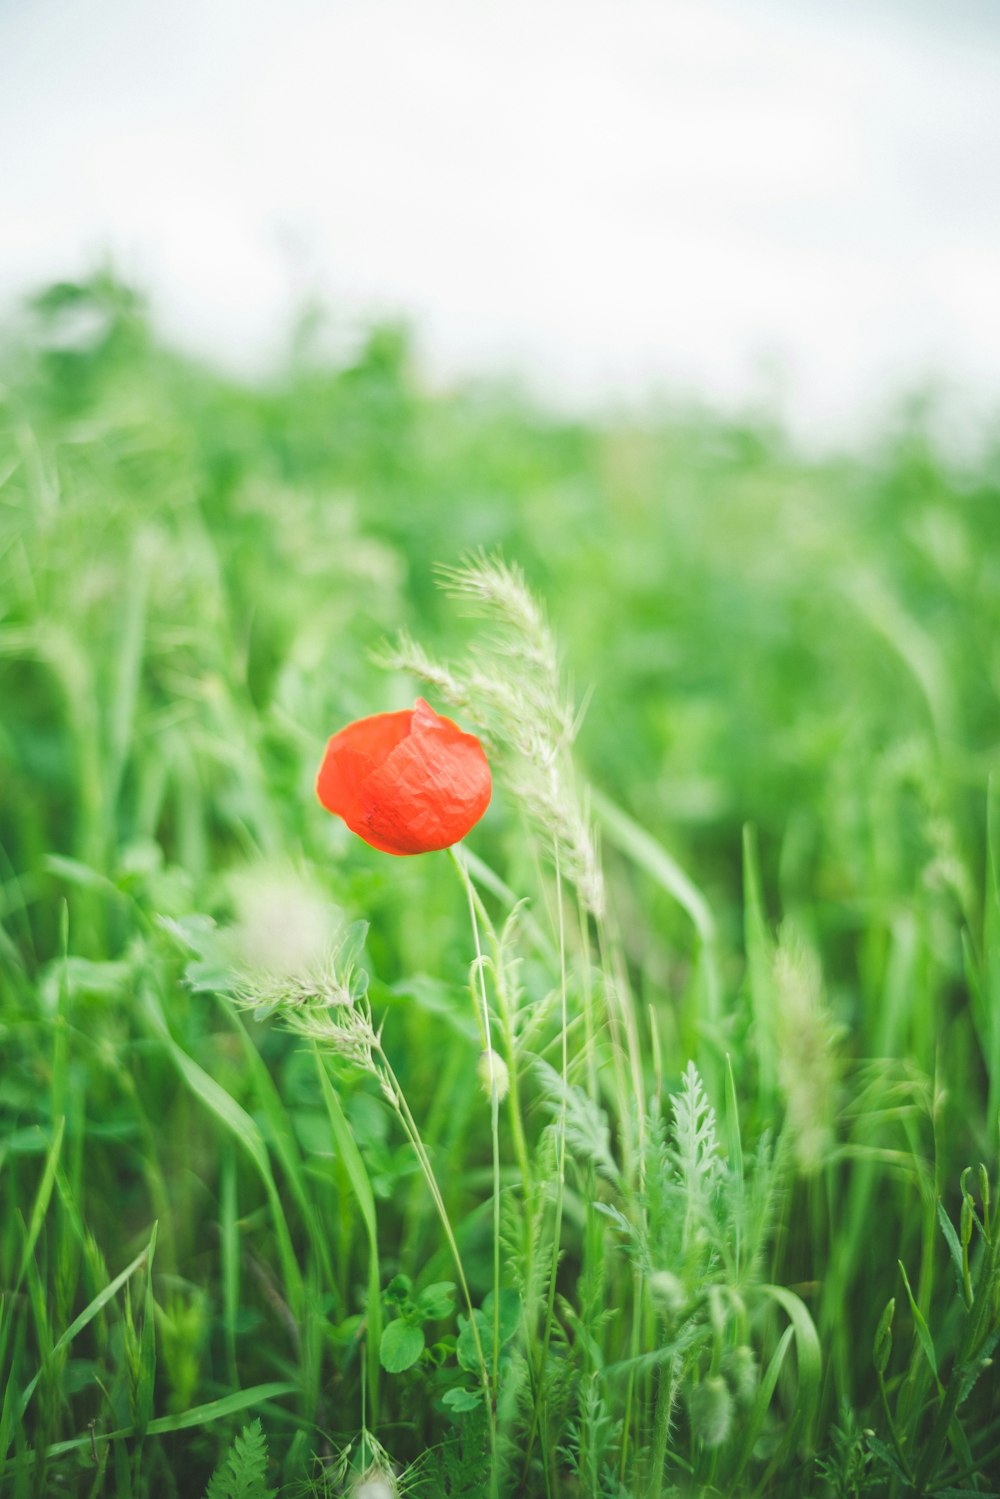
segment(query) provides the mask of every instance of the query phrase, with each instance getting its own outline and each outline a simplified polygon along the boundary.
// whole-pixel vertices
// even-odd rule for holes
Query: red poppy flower
[[[395,855],[411,855],[446,848],[460,841],[482,816],[491,800],[491,773],[478,738],[465,733],[451,720],[440,716],[421,698],[413,710],[375,715],[349,724],[329,740],[317,780],[317,794],[322,805],[374,848]]]

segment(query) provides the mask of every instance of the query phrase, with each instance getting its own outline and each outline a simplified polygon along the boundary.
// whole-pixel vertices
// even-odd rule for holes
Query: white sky
[[[653,385],[737,404],[762,393],[778,368],[785,407],[799,430],[832,436],[874,424],[898,391],[933,373],[967,388],[985,405],[1000,394],[1000,4],[992,0],[406,0],[0,0],[0,300],[46,278],[76,274],[106,252],[148,291],[169,336],[228,365],[261,368],[283,345],[293,307],[317,291],[349,320],[372,311],[403,312],[416,323],[430,369],[443,376],[465,369],[521,372],[544,398],[562,404],[641,395]]]

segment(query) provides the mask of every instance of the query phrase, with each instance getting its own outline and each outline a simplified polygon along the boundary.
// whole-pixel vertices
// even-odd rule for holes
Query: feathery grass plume
[[[375,1030],[367,997],[367,974],[356,965],[366,937],[368,924],[362,920],[349,926],[323,961],[303,973],[273,973],[238,970],[230,997],[238,1007],[251,1010],[258,1020],[274,1017],[288,1029],[320,1045],[383,1082],[374,1056],[380,1052],[381,1031]]]
[[[352,1499],[396,1499],[399,1492],[391,1472],[374,1464],[351,1489]]]
[[[830,1146],[838,1080],[838,1060],[835,1048],[842,1029],[832,1019],[824,999],[819,958],[788,922],[783,923],[773,962],[779,1085],[786,1104],[786,1120],[798,1166],[807,1175],[821,1168]]]
[[[460,667],[436,662],[405,633],[378,654],[381,664],[417,677],[466,714],[493,750],[505,760],[508,787],[547,843],[557,848],[563,873],[577,886],[589,911],[601,917],[606,899],[593,833],[575,781],[569,752],[578,726],[578,719],[560,678],[558,651],[541,607],[528,588],[520,569],[498,557],[480,553],[466,558],[460,566],[439,568],[440,585],[472,614],[485,620],[488,627],[470,649],[468,663]]]
[[[224,941],[238,967],[247,972],[264,972],[277,978],[309,972],[324,964],[340,925],[339,915],[316,880],[296,870],[291,864],[263,861],[231,872],[226,879],[226,890],[233,908],[234,921],[223,930]]]
[[[322,1499],[392,1499],[402,1499],[412,1491],[424,1491],[420,1473],[426,1454],[404,1467],[400,1466],[372,1432],[366,1426],[355,1440],[350,1441],[332,1456],[322,1460],[315,1458],[319,1475],[308,1482],[308,1493]],[[300,1493],[297,1487],[290,1492]]]

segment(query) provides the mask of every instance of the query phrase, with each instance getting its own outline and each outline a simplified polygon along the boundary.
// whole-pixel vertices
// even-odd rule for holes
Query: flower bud
[[[752,1349],[746,1345],[740,1345],[728,1353],[723,1363],[723,1370],[737,1404],[745,1408],[752,1404],[756,1393],[759,1375],[756,1359]]]
[[[879,1376],[884,1375],[891,1354],[892,1342],[891,1328],[895,1309],[895,1298],[891,1298],[887,1304],[880,1319],[873,1344],[873,1360],[876,1371]]]
[[[688,1397],[688,1410],[692,1429],[697,1438],[708,1448],[719,1447],[728,1437],[732,1422],[733,1402],[725,1379],[717,1375],[707,1378],[691,1390]]]
[[[649,1286],[652,1296],[662,1310],[671,1316],[681,1311],[687,1303],[687,1293],[683,1282],[674,1274],[667,1270],[659,1270],[650,1275]]]
[[[477,1064],[477,1073],[486,1098],[492,1098],[492,1090],[495,1085],[498,1099],[503,1101],[509,1090],[509,1073],[507,1065],[503,1058],[492,1049],[482,1051]]]

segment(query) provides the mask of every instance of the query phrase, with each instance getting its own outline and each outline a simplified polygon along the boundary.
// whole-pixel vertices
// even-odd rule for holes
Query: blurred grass
[[[44,1493],[44,1443],[130,1425],[127,1332],[100,1306],[79,1352],[59,1335],[147,1243],[158,1219],[156,1408],[161,1421],[242,1387],[269,1385],[271,1434],[293,1478],[320,1442],[311,1423],[345,1431],[360,1417],[337,1408],[339,1380],[355,1381],[368,1240],[342,1159],[332,1153],[316,1074],[286,1038],[251,1028],[267,1069],[249,1064],[243,1023],[178,983],[178,959],[157,918],[242,914],[231,872],[261,864],[271,880],[372,920],[368,952],[405,1082],[443,1159],[461,1160],[475,1090],[459,1051],[440,1057],[468,954],[460,895],[419,861],[386,861],[317,812],[311,783],[326,734],[347,720],[411,701],[413,685],[374,670],[369,651],[400,626],[450,656],[464,643],[433,584],[434,567],[484,545],[517,561],[546,605],[578,689],[594,688],[578,743],[604,834],[614,916],[642,1008],[651,1004],[670,1086],[693,1056],[720,1093],[731,1054],[745,1134],[804,1118],[823,1167],[805,1161],[784,1199],[770,1275],[807,1297],[824,1343],[823,1427],[873,1402],[872,1337],[905,1261],[917,1304],[930,1316],[945,1275],[935,1197],[957,1214],[960,1169],[982,1158],[995,1170],[1000,1079],[1000,941],[994,820],[988,846],[988,782],[1000,744],[1000,447],[963,469],[936,453],[915,407],[865,456],[806,461],[771,426],[668,411],[585,422],[545,415],[499,387],[425,388],[404,329],[375,328],[341,364],[323,361],[304,332],[270,382],[248,387],[164,351],[134,293],[104,274],[41,294],[8,337],[0,371],[0,1253],[0,1284],[9,1289],[0,1368],[15,1393],[41,1368],[32,1424],[0,1423],[21,1463],[13,1493]],[[436,1230],[378,1099],[356,1090],[345,1106],[384,1216],[382,1280],[437,1253]],[[194,1493],[219,1458],[210,1424],[184,1447],[147,1445],[140,1481],[153,1493]],[[517,891],[532,884],[531,858],[502,792],[473,844]],[[424,1415],[402,1402],[409,1445],[433,1439]],[[119,1440],[106,1472],[123,1493],[130,1463]],[[299,1393],[281,1417],[272,1397],[289,1382]],[[997,1436],[995,1388],[979,1419]],[[32,1319],[11,1318],[24,1293]]]

